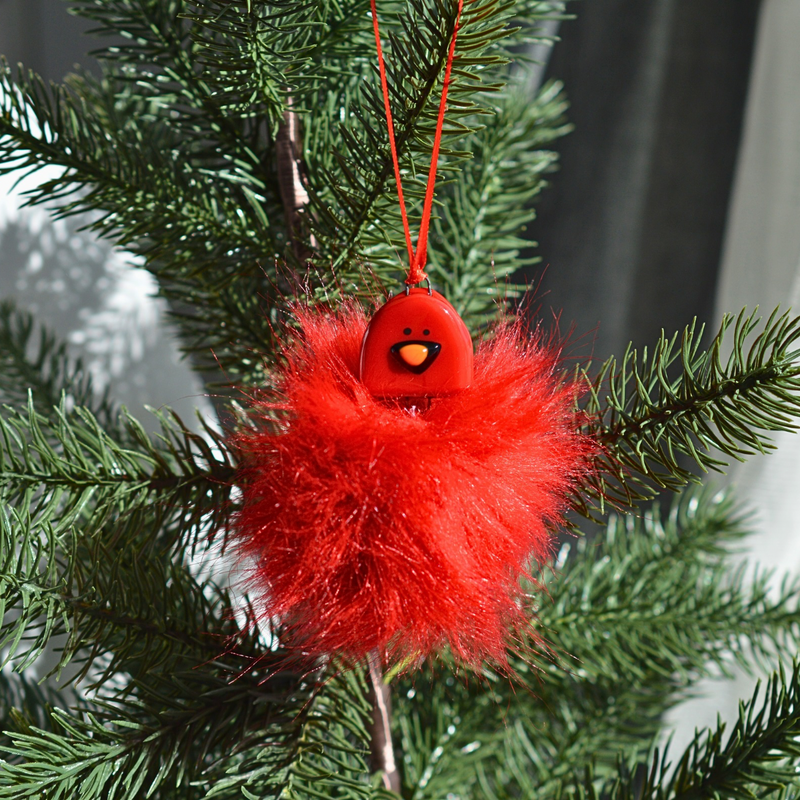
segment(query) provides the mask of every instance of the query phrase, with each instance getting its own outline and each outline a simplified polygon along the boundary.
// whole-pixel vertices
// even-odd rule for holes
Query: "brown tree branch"
[[[275,142],[278,181],[284,208],[288,236],[292,244],[294,255],[301,266],[311,257],[311,251],[301,239],[302,227],[301,217],[309,201],[309,196],[304,184],[301,159],[302,151],[301,125],[296,112],[292,110],[292,98],[288,97],[288,109],[284,113],[284,121],[279,128]],[[310,243],[312,250],[316,244],[312,235]]]
[[[400,776],[395,758],[391,734],[391,689],[383,680],[379,652],[373,651],[369,657],[370,697],[373,711],[371,746],[372,769],[383,773],[384,788],[400,794]]]

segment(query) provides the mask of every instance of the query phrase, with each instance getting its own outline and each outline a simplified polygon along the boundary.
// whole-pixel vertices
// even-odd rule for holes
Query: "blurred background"
[[[150,274],[132,267],[133,258],[83,229],[92,219],[85,215],[54,221],[45,207],[23,208],[25,186],[34,186],[44,177],[41,172],[15,185],[19,176],[0,176],[0,299],[12,298],[18,306],[31,312],[61,337],[90,369],[97,386],[110,389],[110,394],[153,430],[158,427],[153,417],[144,412],[144,405],[173,407],[188,424],[193,425],[195,408],[211,409],[196,377],[180,355],[173,334],[166,322],[164,302],[154,297],[156,286]],[[89,54],[97,42],[84,34],[88,23],[70,15],[64,0],[0,0],[0,52],[12,66],[20,62],[49,81],[60,82],[68,72],[78,69],[100,70]]]
[[[577,17],[550,25],[558,40],[550,52],[537,47],[538,80],[557,79],[565,82],[574,132],[560,142],[561,168],[538,203],[539,217],[530,232],[543,262],[523,277],[536,289],[536,305],[560,313],[562,331],[574,326],[580,356],[622,354],[629,340],[639,347],[655,342],[662,328],[671,334],[696,318],[715,329],[723,312],[759,305],[764,311],[800,305],[800,22],[798,0],[575,0],[568,7]],[[0,297],[11,297],[52,326],[90,366],[97,381],[137,414],[144,403],[172,405],[186,418],[205,401],[201,387],[179,355],[149,275],[132,267],[130,258],[81,229],[90,219],[51,220],[44,208],[24,209],[13,178],[0,179]],[[783,571],[800,568],[800,512],[795,497],[800,485],[800,437],[780,435],[778,452],[730,469],[739,496],[753,511],[750,550],[742,556]],[[84,23],[69,15],[64,0],[0,0],[0,53],[56,82],[77,65],[94,70]],[[707,683],[703,697],[678,707],[671,716],[681,744],[698,727],[715,722],[717,710],[732,716],[738,697],[748,695],[751,678]]]

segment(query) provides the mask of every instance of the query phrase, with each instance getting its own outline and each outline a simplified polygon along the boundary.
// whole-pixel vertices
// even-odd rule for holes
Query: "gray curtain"
[[[26,67],[34,70],[49,80],[58,81],[77,64],[88,66],[87,51],[93,47],[92,41],[80,35],[90,26],[87,22],[69,14],[64,0],[0,0],[0,52],[12,65],[22,61]]]
[[[562,331],[574,323],[577,336],[589,332],[579,352],[603,357],[621,353],[630,339],[639,345],[654,342],[662,327],[673,332],[696,316],[705,322],[712,318],[716,282],[732,177],[737,155],[759,0],[587,0],[567,4],[578,16],[562,23],[546,75],[564,81],[571,104],[569,115],[576,129],[560,143],[561,167],[541,199],[539,217],[531,230],[544,264],[524,276],[537,290],[538,306],[561,312]]]

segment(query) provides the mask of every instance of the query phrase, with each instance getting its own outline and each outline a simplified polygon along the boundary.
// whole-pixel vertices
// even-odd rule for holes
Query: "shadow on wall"
[[[69,344],[71,353],[84,361],[100,390],[109,387],[112,398],[128,407],[151,431],[158,427],[144,406],[171,405],[191,426],[194,407],[206,405],[198,380],[178,352],[176,339],[167,326],[165,302],[155,296],[157,286],[150,274],[131,265],[131,258],[83,228],[89,220],[85,215],[55,221],[44,207],[20,208],[20,195],[11,191],[12,178],[8,176],[0,179],[0,296],[10,298]],[[25,181],[29,186],[35,175]]]
[[[38,177],[34,174],[15,190],[13,176],[0,177],[0,299],[11,298],[69,344],[71,354],[81,357],[93,374],[97,388],[109,387],[112,398],[125,405],[152,431],[158,426],[143,405],[170,405],[192,426],[195,406],[208,407],[199,382],[177,350],[177,342],[167,323],[164,303],[154,297],[157,287],[150,274],[131,266],[131,258],[82,228],[90,221],[85,215],[54,221],[45,207],[21,208],[25,186],[33,186]],[[20,61],[47,80],[59,81],[79,64],[91,68],[97,64],[86,54],[95,46],[95,40],[82,35],[92,23],[68,13],[68,4],[60,0],[0,0],[0,51],[12,65]]]

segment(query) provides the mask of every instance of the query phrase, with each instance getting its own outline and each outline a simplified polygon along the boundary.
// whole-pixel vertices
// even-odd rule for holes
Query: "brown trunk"
[[[391,735],[391,691],[389,685],[384,684],[379,654],[372,652],[369,659],[370,697],[372,704],[372,729],[371,748],[372,770],[382,772],[384,788],[400,794],[400,775],[397,767]]]
[[[286,218],[287,234],[292,243],[294,255],[301,266],[310,258],[311,252],[301,241],[302,228],[301,213],[310,200],[303,181],[301,156],[302,152],[301,128],[298,116],[291,108],[291,98],[289,98],[289,108],[284,114],[284,121],[279,128],[275,142],[278,180]],[[313,236],[311,242],[313,248]]]

